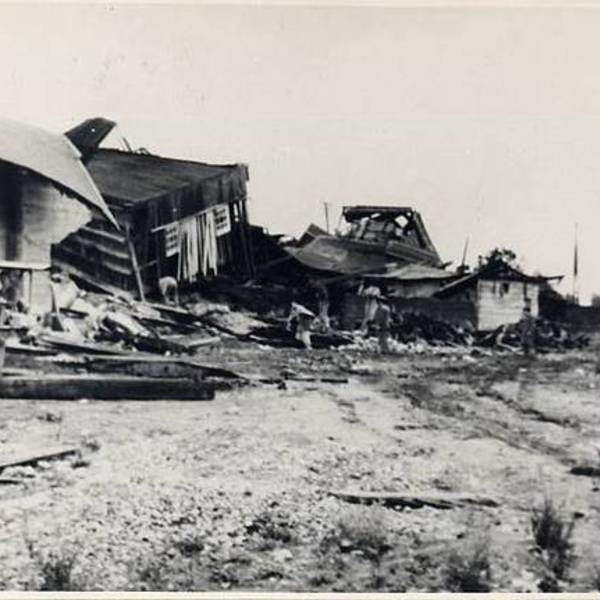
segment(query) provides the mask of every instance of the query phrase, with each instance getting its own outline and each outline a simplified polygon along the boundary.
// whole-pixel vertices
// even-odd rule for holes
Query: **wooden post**
[[[252,230],[249,221],[248,217],[247,204],[247,199],[245,196],[241,201],[242,210],[244,222],[244,226],[246,233],[246,244],[248,257],[249,269],[249,276],[254,277],[256,273],[256,267],[254,259],[254,249],[252,235]]]
[[[2,379],[5,361],[6,349],[6,341],[5,334],[3,331],[0,335],[0,379]]]
[[[138,262],[133,243],[131,239],[130,230],[129,226],[126,226],[125,229],[126,238],[129,251],[132,263],[132,265],[140,299],[143,302],[145,302],[145,297],[141,275]]]
[[[33,310],[32,309],[33,284],[33,270],[29,270],[28,272],[29,276],[29,284],[28,297],[29,311]]]

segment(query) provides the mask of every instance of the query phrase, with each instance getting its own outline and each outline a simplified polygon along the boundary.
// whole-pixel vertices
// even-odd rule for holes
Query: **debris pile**
[[[541,351],[558,350],[583,349],[589,345],[590,337],[584,334],[576,334],[560,324],[539,318],[535,320],[535,343],[536,349]],[[477,344],[481,346],[512,350],[521,346],[521,338],[520,323],[504,325],[491,332],[483,333],[478,335]]]
[[[468,329],[454,325],[448,322],[439,320],[417,312],[408,312],[402,314],[392,326],[391,331],[393,336],[399,341],[405,343],[415,343],[424,341],[431,345],[471,345],[474,339],[473,335]]]
[[[174,306],[140,302],[124,297],[82,292],[71,280],[54,279],[52,286],[53,305],[51,312],[39,318],[30,317],[25,323],[22,319],[16,327],[11,318],[19,313],[9,311],[4,330],[8,362],[26,369],[4,369],[0,387],[0,396],[7,398],[45,398],[76,399],[84,397],[98,399],[157,399],[206,400],[214,398],[214,390],[230,387],[236,379],[241,384],[245,379],[230,371],[198,362],[196,357],[200,349],[220,343],[217,329],[202,322],[190,311]]]

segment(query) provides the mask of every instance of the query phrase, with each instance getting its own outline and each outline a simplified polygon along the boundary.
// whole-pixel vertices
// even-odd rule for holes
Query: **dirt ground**
[[[600,581],[596,539],[600,528],[600,480],[570,473],[571,466],[583,462],[600,465],[600,381],[595,350],[548,355],[531,360],[514,354],[483,355],[466,350],[383,357],[344,349],[321,351],[280,350],[228,341],[222,348],[204,352],[202,359],[256,377],[279,376],[284,369],[316,380],[254,384],[218,392],[214,402],[62,402],[0,401],[0,451],[4,456],[20,449],[72,444],[82,447],[82,457],[7,469],[1,475],[23,478],[26,483],[0,486],[0,583],[3,589],[357,591],[465,591],[474,585],[496,591],[536,591],[547,569],[535,546],[531,525],[532,510],[549,498],[558,508],[562,519],[574,522],[572,540],[575,556],[557,585],[567,591],[596,590]],[[329,495],[332,490],[397,492],[404,495],[485,498],[498,505],[463,504],[450,508],[387,508],[380,505],[354,505]],[[349,378],[347,383],[319,381],[328,375]]]

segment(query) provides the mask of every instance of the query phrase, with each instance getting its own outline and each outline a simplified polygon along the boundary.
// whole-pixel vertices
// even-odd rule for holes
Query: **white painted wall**
[[[512,281],[508,282],[479,280],[477,291],[478,323],[478,330],[491,330],[505,324],[516,323],[521,319],[526,298],[530,298],[531,314],[537,318],[539,311],[538,299],[539,293],[539,284]]]
[[[50,263],[50,245],[58,242],[91,219],[91,212],[81,202],[62,194],[52,186],[27,177],[24,181],[21,200],[22,206],[22,225],[18,240],[18,251],[16,257],[6,257],[7,228],[14,228],[14,224],[7,221],[5,210],[0,206],[0,258]],[[50,307],[49,278],[47,274],[34,274],[32,309],[36,311],[47,311]]]

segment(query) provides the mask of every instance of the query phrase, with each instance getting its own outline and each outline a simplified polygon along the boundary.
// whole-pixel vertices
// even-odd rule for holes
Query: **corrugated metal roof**
[[[73,195],[86,204],[98,210],[117,227],[116,222],[95,184],[80,160],[80,153],[64,135],[49,132],[41,128],[6,119],[0,119],[0,160],[29,170],[51,181],[65,192]]]
[[[247,174],[241,165],[211,165],[203,163],[167,158],[154,155],[100,148],[87,161],[86,166],[101,192],[107,199],[133,203],[143,202],[171,194],[176,191],[199,186],[201,184],[214,184],[216,194],[220,185],[231,184],[238,195],[242,195]]]
[[[346,274],[362,274],[370,272],[383,271],[391,259],[380,251],[368,251],[363,244],[344,239],[331,236],[321,236],[298,248],[288,247],[284,248],[288,253],[305,266],[317,270]]]

